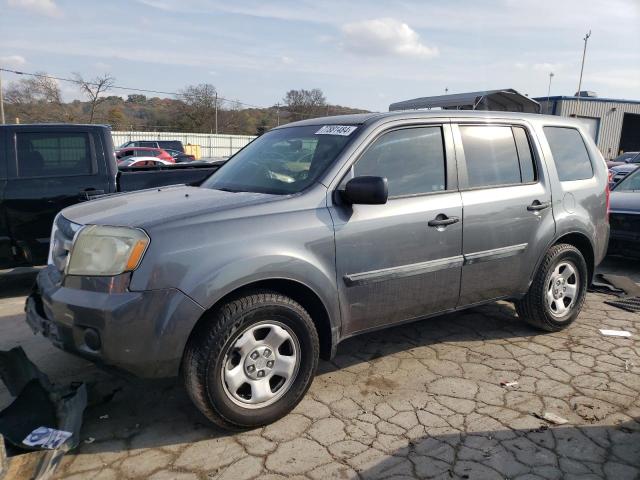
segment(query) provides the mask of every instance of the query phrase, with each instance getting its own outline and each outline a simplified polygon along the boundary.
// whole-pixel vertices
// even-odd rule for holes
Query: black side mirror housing
[[[374,205],[387,203],[388,197],[388,183],[386,178],[374,176],[362,176],[353,178],[346,183],[342,196],[345,201],[350,204],[367,204]]]

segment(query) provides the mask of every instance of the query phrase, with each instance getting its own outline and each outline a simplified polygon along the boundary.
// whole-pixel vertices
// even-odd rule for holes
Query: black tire
[[[233,430],[252,428],[269,424],[285,416],[301,401],[311,384],[317,368],[319,355],[319,342],[315,326],[308,312],[299,304],[290,298],[276,292],[265,290],[253,290],[219,307],[202,320],[191,335],[186,345],[182,363],[182,374],[185,387],[193,403],[211,421],[222,428]],[[283,324],[297,337],[300,353],[300,361],[295,377],[287,391],[274,403],[261,408],[243,408],[230,399],[220,374],[226,353],[243,331],[267,319]]]
[[[586,262],[580,251],[571,244],[556,244],[548,250],[536,273],[528,292],[523,298],[515,303],[518,315],[534,327],[551,332],[559,331],[567,327],[576,319],[580,312],[586,296],[588,277],[588,271]],[[569,261],[577,268],[578,280],[577,294],[573,304],[567,313],[560,317],[552,313],[546,297],[551,275],[555,269],[562,261]]]

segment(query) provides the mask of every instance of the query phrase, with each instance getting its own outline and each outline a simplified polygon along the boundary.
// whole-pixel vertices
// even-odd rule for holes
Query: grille
[[[56,218],[53,228],[51,241],[50,262],[56,267],[59,272],[64,272],[67,264],[69,252],[72,246],[74,237],[76,233],[83,226],[71,222],[60,214]]]
[[[612,179],[614,183],[618,183],[620,181],[626,176],[628,172],[619,172],[615,174],[614,174]]]

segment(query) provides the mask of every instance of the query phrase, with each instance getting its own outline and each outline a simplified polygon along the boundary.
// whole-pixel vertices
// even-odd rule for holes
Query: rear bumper
[[[95,362],[120,369],[141,377],[165,377],[177,375],[184,347],[193,327],[204,311],[196,302],[178,290],[171,289],[137,292],[108,293],[65,287],[60,282],[59,276],[53,267],[47,267],[39,273],[34,290],[25,304],[26,320],[34,332],[43,334],[57,347]],[[90,330],[94,341],[86,341]],[[96,348],[95,333],[99,340]]]

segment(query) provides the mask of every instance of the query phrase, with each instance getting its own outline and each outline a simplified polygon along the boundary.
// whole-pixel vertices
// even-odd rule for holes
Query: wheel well
[[[595,261],[593,248],[590,241],[585,235],[578,233],[570,233],[559,238],[554,244],[571,244],[579,250],[587,262],[589,285],[593,278],[595,266]]]
[[[192,331],[194,331],[207,315],[207,314],[228,301],[239,297],[249,290],[262,289],[271,290],[291,298],[300,304],[310,315],[316,327],[319,339],[320,347],[320,357],[327,360],[331,358],[332,346],[332,342],[331,325],[328,313],[323,303],[313,290],[303,284],[296,281],[283,279],[272,279],[252,283],[243,286],[229,293],[220,299],[203,314],[194,327]]]

